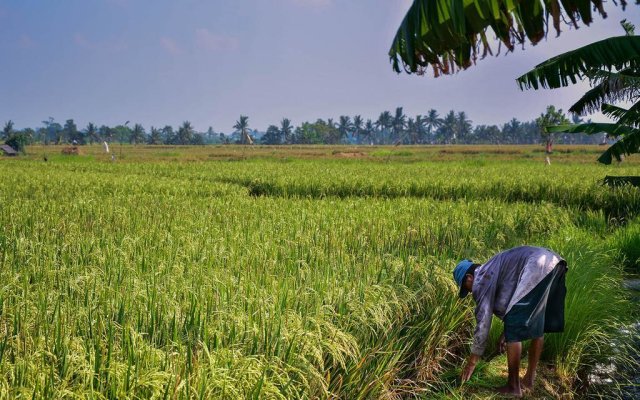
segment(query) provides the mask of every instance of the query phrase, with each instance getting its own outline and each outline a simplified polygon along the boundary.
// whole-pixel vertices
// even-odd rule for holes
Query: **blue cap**
[[[458,263],[453,272],[454,279],[460,288],[460,292],[459,294],[460,298],[464,298],[469,292],[462,286],[465,276],[474,263],[470,260],[466,259]]]

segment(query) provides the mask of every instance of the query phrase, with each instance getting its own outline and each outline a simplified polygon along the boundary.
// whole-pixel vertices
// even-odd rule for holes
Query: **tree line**
[[[33,143],[50,144],[73,144],[80,145],[103,142],[159,145],[249,144],[256,143],[270,145],[309,144],[404,145],[433,144],[533,144],[547,141],[566,144],[594,144],[603,142],[603,135],[569,134],[551,135],[542,128],[552,122],[570,121],[564,113],[550,105],[536,120],[522,122],[514,118],[501,125],[474,125],[465,112],[450,111],[442,116],[434,109],[430,109],[423,115],[409,116],[404,113],[402,107],[397,107],[394,112],[382,111],[376,119],[364,119],[361,115],[350,116],[344,115],[336,119],[318,119],[314,122],[305,122],[295,127],[288,118],[283,118],[278,125],[270,125],[265,132],[250,129],[248,116],[241,115],[233,126],[234,131],[229,134],[214,131],[210,126],[206,132],[197,132],[189,121],[185,121],[177,128],[167,125],[161,128],[152,126],[148,130],[138,123],[132,125],[128,122],[113,127],[91,123],[81,130],[71,118],[62,125],[51,118],[43,121],[41,127],[16,130],[12,121],[6,122],[1,133],[3,140],[17,149],[22,149],[25,145]],[[571,122],[576,123],[583,122],[574,116]]]

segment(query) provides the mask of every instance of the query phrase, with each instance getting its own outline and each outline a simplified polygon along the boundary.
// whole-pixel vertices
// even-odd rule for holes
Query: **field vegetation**
[[[490,353],[471,382],[460,387],[455,378],[473,328],[472,302],[458,300],[450,272],[459,258],[470,257],[481,262],[500,250],[525,243],[550,247],[564,256],[569,264],[566,332],[546,338],[542,382],[532,397],[573,396],[606,389],[591,386],[587,377],[594,364],[616,357],[623,361],[625,352],[613,352],[620,326],[633,313],[620,281],[637,266],[639,188],[611,188],[600,184],[605,174],[632,175],[637,169],[637,161],[612,168],[594,164],[597,147],[563,147],[550,167],[542,162],[544,155],[532,147],[442,147],[438,148],[296,147],[290,149],[223,147],[170,148],[114,146],[115,163],[96,147],[87,147],[80,156],[61,156],[52,146],[29,148],[30,157],[1,161],[0,285],[0,398],[122,398],[325,399],[467,398],[491,396],[487,386],[504,378],[504,359]]]

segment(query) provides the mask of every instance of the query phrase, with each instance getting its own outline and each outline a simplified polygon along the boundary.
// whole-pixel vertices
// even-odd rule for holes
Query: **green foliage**
[[[589,79],[593,87],[571,107],[572,112],[579,113],[594,111],[598,105],[604,114],[615,119],[615,124],[600,124],[590,123],[578,125],[566,125],[562,123],[548,132],[565,132],[604,133],[619,140],[607,149],[598,160],[605,164],[610,164],[614,158],[621,162],[623,156],[640,152],[640,56],[640,36],[633,36],[633,26],[625,21],[621,21],[627,36],[609,38],[554,57],[538,65],[533,70],[518,78],[521,88],[537,88],[542,87],[555,88],[567,86],[570,82],[574,84],[585,77]],[[628,109],[605,103],[609,101],[629,101],[634,104]]]
[[[569,2],[560,2],[553,0],[512,1],[508,0],[414,0],[401,24],[393,41],[389,54],[394,70],[401,73],[401,66],[406,72],[423,74],[430,65],[436,75],[453,73],[457,70],[469,67],[479,58],[493,53],[489,41],[494,35],[510,51],[518,44],[524,43],[527,38],[534,44],[545,38],[551,24],[559,35],[562,22],[576,27],[579,20],[588,25],[593,21],[592,6],[605,18],[606,14],[601,0],[580,0]],[[626,6],[626,1],[622,1],[622,7]],[[548,24],[550,18],[552,23]]]
[[[629,270],[640,274],[640,219],[636,219],[635,221],[630,222],[619,229],[612,235],[610,247],[618,251],[618,260]]]
[[[30,142],[28,135],[22,132],[14,132],[5,140],[5,144],[9,145],[15,150],[19,152],[26,153],[26,147]]]
[[[236,131],[234,132],[239,135],[241,144],[253,144],[253,140],[249,134],[249,125],[247,116],[241,115],[238,121],[237,120],[233,127]]]

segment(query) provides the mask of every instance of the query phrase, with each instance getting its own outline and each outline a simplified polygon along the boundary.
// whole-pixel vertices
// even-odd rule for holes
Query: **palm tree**
[[[152,145],[162,144],[162,134],[161,130],[152,126],[150,129],[150,134],[148,139],[148,143]]]
[[[185,120],[179,128],[176,136],[176,140],[178,144],[185,145],[191,143],[195,131],[190,122]]]
[[[425,118],[421,115],[417,115],[415,119],[415,135],[412,141],[412,144],[424,143],[427,131],[426,128],[426,122]]]
[[[438,131],[438,135],[441,141],[446,144],[455,143],[457,138],[456,134],[457,124],[458,123],[456,115],[454,111],[450,110],[444,118],[442,123]]]
[[[362,132],[363,126],[363,120],[361,116],[357,115],[353,117],[352,129],[354,137],[356,141],[356,143],[359,143],[359,138]]]
[[[435,134],[442,125],[443,121],[439,116],[437,110],[433,109],[430,109],[427,114],[425,118],[425,126],[430,137],[432,138],[430,140],[433,144]]]
[[[98,142],[102,141],[99,135],[98,136],[98,131],[97,126],[93,123],[89,122],[85,130],[85,135],[88,139],[91,144],[94,140]]]
[[[465,141],[467,137],[472,133],[472,128],[471,121],[467,117],[465,112],[463,110],[457,114],[456,132],[458,141]]]
[[[140,124],[135,124],[130,136],[130,143],[136,144],[143,143],[145,139],[145,131],[142,125]]]
[[[538,89],[539,87],[556,88],[566,86],[584,76],[590,80],[592,87],[568,110],[573,113],[583,115],[599,110],[604,114],[615,119],[615,123],[602,123],[564,124],[559,126],[546,128],[547,132],[599,134],[604,132],[611,137],[621,138],[606,150],[598,159],[601,163],[610,164],[614,158],[620,162],[623,156],[640,152],[640,36],[634,35],[634,26],[623,20],[622,25],[626,32],[624,36],[613,37],[596,42],[554,57],[540,64],[517,80],[521,87]],[[628,109],[611,104],[620,101],[633,103]]]
[[[281,122],[280,132],[281,140],[282,142],[286,143],[290,143],[292,139],[293,127],[290,120],[286,118],[283,118]]]
[[[241,144],[253,144],[253,141],[248,132],[249,132],[248,116],[241,115],[239,120],[235,123],[233,127],[240,136]]]
[[[4,127],[2,131],[2,139],[5,140],[7,139],[13,134],[14,130],[14,121],[10,120],[6,122]]]
[[[370,145],[373,145],[373,135],[375,132],[375,128],[374,124],[371,119],[367,119],[367,120],[364,127],[362,131],[363,137],[364,135],[367,139]]]
[[[392,127],[392,131],[395,138],[400,138],[403,133],[405,129],[407,122],[406,117],[403,113],[403,107],[397,107],[393,118]]]
[[[380,134],[379,143],[384,143],[386,134],[389,128],[391,128],[392,124],[393,117],[389,111],[383,111],[379,116],[375,123],[376,127],[377,127]]]
[[[349,116],[340,116],[339,119],[338,127],[337,128],[340,135],[340,139],[343,140],[347,139],[348,141],[348,137],[352,130],[352,124],[351,120]]]
[[[393,41],[389,54],[393,69],[397,72],[424,74],[428,67],[432,67],[435,76],[453,73],[457,70],[467,68],[475,63],[477,59],[493,53],[488,38],[495,36],[510,52],[519,44],[523,44],[527,38],[534,44],[547,37],[548,28],[553,25],[559,36],[561,29],[561,23],[577,27],[577,21],[582,21],[586,26],[593,22],[592,9],[596,10],[601,16],[606,17],[602,0],[576,0],[569,2],[553,0],[531,0],[523,1],[501,0],[479,0],[462,2],[455,0],[414,0],[402,22]],[[624,10],[626,1],[620,2]]]

